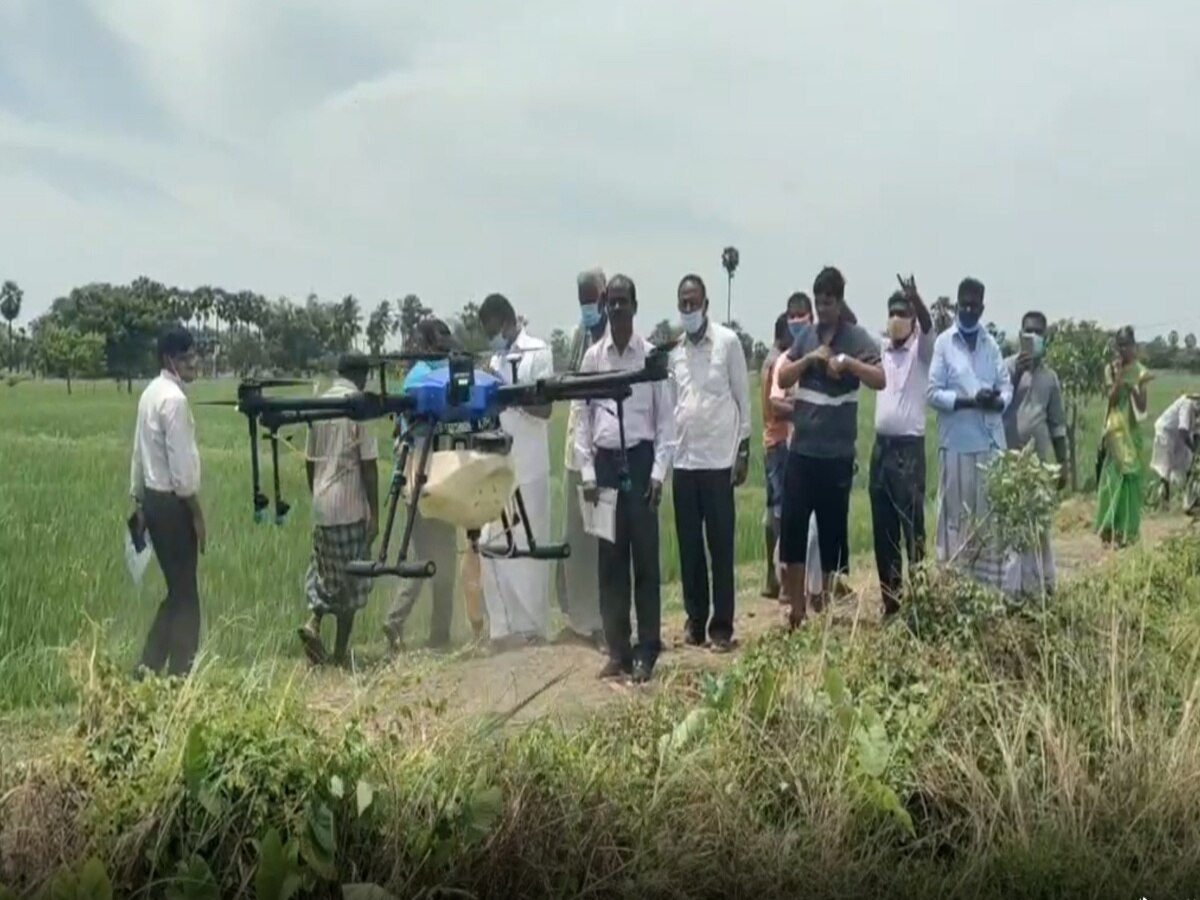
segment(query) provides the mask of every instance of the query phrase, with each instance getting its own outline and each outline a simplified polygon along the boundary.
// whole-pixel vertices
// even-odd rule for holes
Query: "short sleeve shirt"
[[[838,459],[854,457],[857,433],[859,379],[849,374],[834,379],[822,363],[811,367],[802,374],[794,393],[793,435],[790,448],[791,452],[810,457]],[[833,356],[842,354],[872,365],[880,363],[880,341],[862,328],[843,321],[828,343]],[[799,333],[787,354],[788,359],[795,361],[818,348],[822,343],[817,326],[808,326]]]

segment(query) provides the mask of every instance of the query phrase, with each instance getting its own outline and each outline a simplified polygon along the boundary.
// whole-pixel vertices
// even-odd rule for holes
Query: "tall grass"
[[[338,716],[316,717],[285,683],[215,666],[186,684],[130,684],[101,657],[80,656],[76,670],[83,700],[77,730],[52,747],[30,773],[0,772],[0,878],[29,887],[62,864],[75,868],[90,856],[126,891],[152,885],[161,892],[183,875],[211,877],[227,896],[259,888],[271,829],[300,848],[288,869],[326,897],[347,881],[376,883],[401,898],[441,885],[484,897],[847,897],[1193,897],[1200,880],[1200,715],[1200,540],[1193,536],[1159,549],[1132,551],[1102,576],[1065,590],[1048,611],[1013,613],[955,578],[917,578],[907,604],[924,624],[918,630],[826,627],[760,640],[720,679],[680,675],[648,702],[624,704],[570,731],[543,723],[509,733],[503,721],[455,722],[452,712],[373,708],[374,697]]]
[[[93,623],[103,626],[115,657],[132,664],[162,591],[161,575],[152,565],[140,590],[132,588],[122,560],[122,523],[127,513],[129,451],[138,386],[132,396],[116,391],[111,384],[77,385],[72,396],[58,383],[28,382],[0,389],[0,675],[0,709],[64,700],[71,692],[61,652]],[[302,577],[310,554],[309,511],[300,452],[286,448],[281,456],[283,493],[294,505],[291,521],[281,528],[251,523],[245,420],[230,408],[195,406],[203,465],[203,497],[209,529],[209,550],[201,562],[200,583],[208,652],[241,667],[260,659],[299,657],[292,626],[303,617]],[[764,496],[757,390],[751,471],[747,484],[737,491],[737,560],[751,564],[763,558],[761,521]],[[851,542],[854,553],[868,551],[871,543],[866,461],[872,438],[873,396],[864,391],[860,408],[859,455],[861,462],[851,506]],[[662,510],[662,577],[671,582],[678,574],[678,549],[669,492]],[[561,528],[562,502],[560,483],[566,409],[555,410],[550,449],[556,489],[555,522]],[[1155,414],[1193,383],[1170,375],[1152,384],[1150,428]],[[394,585],[380,584],[361,622],[365,635],[377,636]],[[1095,456],[1099,415],[1094,409],[1085,416],[1079,457],[1085,468]],[[195,400],[232,397],[234,382],[199,382],[190,390]],[[455,633],[465,638],[469,630],[456,609]],[[424,628],[425,604],[418,605],[413,628]],[[382,451],[386,448],[387,423],[376,423]],[[931,473],[935,472],[935,441],[927,441]],[[296,446],[303,447],[303,431],[294,431]],[[930,498],[937,480],[930,475]]]

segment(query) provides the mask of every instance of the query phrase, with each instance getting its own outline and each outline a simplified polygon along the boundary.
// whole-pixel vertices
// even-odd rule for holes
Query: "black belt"
[[[883,446],[895,446],[900,447],[924,444],[925,439],[924,435],[890,436],[888,435],[876,434],[876,442]]]

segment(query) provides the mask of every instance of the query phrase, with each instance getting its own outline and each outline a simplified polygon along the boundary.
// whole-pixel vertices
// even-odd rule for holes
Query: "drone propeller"
[[[237,407],[239,405],[239,401],[235,400],[209,400],[205,401],[196,401],[194,405],[203,406]]]

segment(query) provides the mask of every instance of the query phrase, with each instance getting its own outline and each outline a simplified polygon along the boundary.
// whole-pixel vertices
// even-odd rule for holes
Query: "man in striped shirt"
[[[802,330],[777,369],[777,384],[785,390],[794,387],[794,429],[785,473],[780,545],[791,612],[788,620],[794,628],[805,620],[808,605],[805,589],[809,519],[815,512],[824,580],[823,596],[813,598],[814,611],[821,610],[837,576],[849,574],[848,518],[850,495],[854,476],[857,429],[857,393],[861,383],[874,390],[884,389],[886,382],[880,359],[880,340],[845,319],[844,278],[838,270],[829,266],[819,273],[814,284],[817,324]]]
[[[357,611],[366,605],[371,581],[349,575],[344,569],[349,562],[367,558],[378,530],[378,502],[377,443],[366,424],[344,418],[314,423],[309,430],[306,455],[314,521],[313,558],[306,575],[306,594],[313,617],[298,632],[310,661],[317,665],[325,663],[325,651],[320,632],[323,616],[334,615],[337,625],[334,662],[340,665],[346,663],[349,638]],[[339,362],[338,376],[324,397],[343,397],[363,391],[369,372],[368,360],[359,354],[346,354]]]

